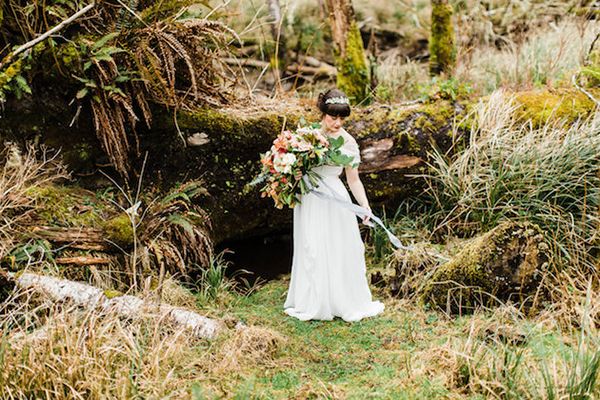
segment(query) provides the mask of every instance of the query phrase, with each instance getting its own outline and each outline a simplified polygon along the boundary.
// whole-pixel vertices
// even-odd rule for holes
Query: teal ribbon
[[[318,197],[325,200],[331,201],[349,210],[359,217],[369,216],[371,220],[378,224],[386,233],[390,241],[396,248],[400,249],[409,250],[413,248],[412,246],[404,246],[401,242],[384,224],[381,219],[374,215],[371,210],[365,208],[334,195],[333,196],[317,190],[304,175],[302,178],[309,189],[309,193],[313,193]],[[323,179],[319,179],[321,184],[335,194],[336,193]],[[369,221],[368,222],[363,222],[366,226],[375,227],[375,224]]]

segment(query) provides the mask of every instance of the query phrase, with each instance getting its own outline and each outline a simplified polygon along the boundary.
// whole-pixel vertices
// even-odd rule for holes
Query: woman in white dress
[[[384,309],[384,304],[378,301],[373,301],[367,280],[364,247],[360,234],[356,215],[336,202],[319,197],[315,193],[311,192],[302,197],[301,203],[295,206],[293,212],[293,255],[291,279],[284,307],[286,313],[301,320],[331,320],[337,316],[346,321],[356,321],[381,313]],[[341,151],[345,154],[353,156],[355,168],[328,165],[314,168],[325,184],[318,187],[319,191],[350,202],[350,196],[340,178],[341,173],[345,170],[346,179],[353,195],[360,206],[370,209],[363,185],[360,180],[357,165],[360,161],[360,152],[355,139],[342,128],[343,121],[351,113],[348,100],[344,93],[335,88],[319,95],[317,106],[322,113],[322,132],[327,136],[336,137],[341,136],[345,139]],[[363,222],[368,222],[369,218],[364,216]]]

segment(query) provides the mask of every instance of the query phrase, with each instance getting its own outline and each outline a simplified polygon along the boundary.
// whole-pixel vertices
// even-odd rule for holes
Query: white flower
[[[292,153],[286,153],[282,154],[277,154],[274,158],[273,164],[274,168],[277,172],[284,173],[290,173],[293,165],[296,161],[296,156]]]
[[[307,127],[302,127],[297,129],[297,134],[302,135],[310,134],[314,134],[319,131],[318,130],[313,128]]]

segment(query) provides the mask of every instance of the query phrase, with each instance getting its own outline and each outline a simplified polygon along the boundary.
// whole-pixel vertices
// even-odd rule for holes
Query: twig
[[[68,257],[56,258],[55,260],[57,264],[69,264],[81,266],[95,265],[106,264],[110,264],[111,262],[110,258],[97,257],[81,256],[76,257]]]
[[[269,62],[264,61],[255,59],[243,59],[227,57],[222,57],[221,61],[229,65],[233,65],[238,66],[238,65],[252,67],[261,69],[270,66]]]
[[[591,44],[587,54],[586,59],[589,58],[589,57],[593,51],[594,48],[596,43],[600,37],[600,32],[598,32],[595,37]]]
[[[142,19],[140,15],[139,15],[133,10],[125,4],[120,0],[117,0],[117,2],[137,19],[144,24],[145,27],[149,27],[149,25]]]
[[[583,93],[591,100],[595,103],[597,107],[600,107],[600,101],[596,99],[593,95],[584,88],[578,84],[578,78],[580,74],[578,73],[577,73],[572,76],[572,81],[575,87]]]
[[[4,68],[4,66],[9,64],[16,56],[48,38],[55,33],[59,31],[79,17],[91,10],[96,4],[92,3],[77,12],[67,19],[63,21],[56,26],[40,36],[35,39],[28,42],[24,44],[19,47],[13,52],[8,55],[0,64],[0,70]]]

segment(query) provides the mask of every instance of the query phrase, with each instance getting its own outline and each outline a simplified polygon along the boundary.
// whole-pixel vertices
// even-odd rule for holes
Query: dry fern
[[[229,98],[226,86],[233,81],[220,69],[219,51],[226,47],[226,43],[235,33],[221,23],[204,19],[179,22],[160,22],[136,32],[138,39],[135,43],[135,60],[144,80],[151,99],[155,102],[174,108],[191,108],[202,105],[220,106],[228,102]]]
[[[146,248],[142,262],[144,269],[158,270],[161,280],[167,271],[175,276],[186,277],[199,268],[207,266],[213,254],[213,245],[209,235],[210,221],[207,213],[191,201],[196,197],[206,193],[199,182],[190,182],[173,191],[160,202],[155,202],[147,209],[140,228],[140,241]]]

